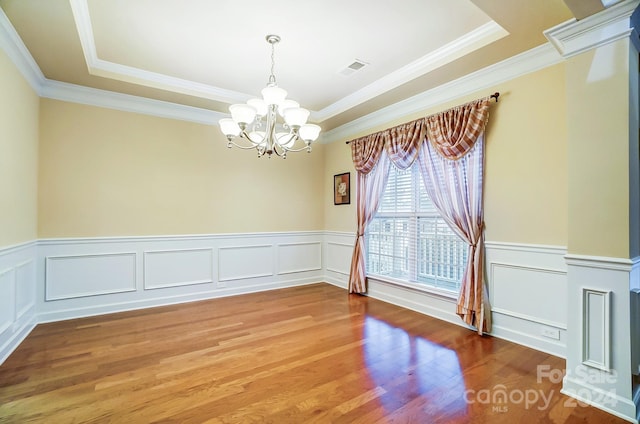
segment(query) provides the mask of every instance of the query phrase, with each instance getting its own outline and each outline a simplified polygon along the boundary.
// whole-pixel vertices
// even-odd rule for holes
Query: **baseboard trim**
[[[633,401],[620,396],[615,393],[604,391],[598,388],[584,383],[566,375],[563,380],[563,387],[559,392],[574,399],[578,402],[592,406],[602,410],[620,418],[638,424],[638,417],[636,416],[637,404]],[[609,404],[616,405],[610,408]],[[584,395],[588,392],[588,396]]]
[[[408,309],[422,314],[464,327],[471,328],[464,323],[455,312],[455,300],[434,294],[424,293],[398,286],[389,285],[389,286],[402,292],[412,293],[410,297],[402,297],[398,295],[382,291],[377,288],[388,284],[369,281],[369,289],[367,295],[368,297]],[[450,306],[452,310],[446,310],[432,304],[415,302],[418,297],[426,301],[431,300],[444,303]]]
[[[555,343],[547,340],[524,332],[493,324],[492,331],[488,334],[494,337],[514,343],[516,343],[526,347],[562,358],[566,358],[566,345],[559,343]]]
[[[189,303],[214,299],[286,288],[314,284],[321,282],[316,278],[293,280],[245,286],[238,288],[221,288],[214,291],[206,291],[173,296],[169,296],[125,302],[114,303],[55,311],[51,312],[38,313],[38,323],[45,323],[69,320],[122,312],[165,306],[185,303]]]
[[[20,329],[14,333],[12,337],[0,348],[0,365],[4,363],[5,361],[19,346],[33,330],[39,323],[36,316],[32,316],[31,319],[24,323]]]

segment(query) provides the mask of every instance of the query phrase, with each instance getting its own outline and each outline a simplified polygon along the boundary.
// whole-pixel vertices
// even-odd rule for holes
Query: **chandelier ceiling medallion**
[[[266,154],[270,157],[273,153],[285,159],[288,152],[298,152],[304,150],[311,152],[311,143],[318,138],[321,128],[317,125],[306,123],[310,113],[296,102],[286,98],[287,91],[278,87],[274,73],[275,62],[274,57],[275,46],[281,39],[276,35],[267,35],[266,40],[271,46],[271,71],[267,86],[261,91],[263,98],[255,98],[248,100],[246,104],[235,104],[228,107],[232,117],[219,120],[220,129],[228,139],[227,147],[235,146],[242,149],[257,149],[259,158]],[[278,122],[278,115],[282,118],[284,122]]]

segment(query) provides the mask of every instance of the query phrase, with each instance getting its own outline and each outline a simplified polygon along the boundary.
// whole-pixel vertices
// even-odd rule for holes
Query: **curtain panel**
[[[357,232],[349,279],[349,293],[363,293],[367,292],[365,242],[364,235],[368,225],[375,215],[387,181],[390,163],[401,169],[408,169],[418,158],[422,179],[429,196],[451,228],[469,245],[468,261],[461,284],[456,311],[465,323],[476,328],[479,334],[491,330],[490,308],[484,282],[483,187],[484,140],[482,136],[488,116],[490,96],[439,113],[350,141],[353,162],[357,173]]]

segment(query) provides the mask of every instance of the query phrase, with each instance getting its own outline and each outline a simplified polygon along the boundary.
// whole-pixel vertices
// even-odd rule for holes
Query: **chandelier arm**
[[[292,147],[299,138],[299,136],[295,133],[290,133],[286,135],[289,137],[287,141],[286,142],[282,142],[278,139],[276,139],[276,143],[285,151],[289,151],[290,149],[286,146],[288,145],[292,145]]]
[[[247,130],[242,130],[240,136],[240,137],[245,139],[252,143],[254,147],[260,144],[251,139],[250,135],[245,131]]]
[[[282,150],[278,148],[274,146],[274,147],[272,150],[272,152],[276,154],[278,156],[284,158],[286,158],[286,151],[279,151]]]
[[[232,140],[227,140],[227,147],[229,147],[229,149],[232,145],[235,147],[245,150],[255,149],[256,147],[255,145],[249,146],[244,146],[235,142]],[[245,137],[240,137],[243,138]]]
[[[278,141],[276,139],[276,141],[274,144],[274,153],[275,151],[277,155],[281,157],[286,157],[286,153],[290,150],[285,147]]]
[[[227,146],[230,147],[232,145],[238,148],[246,150],[253,149],[259,148],[260,143],[258,143],[251,139],[250,135],[245,131],[247,130],[242,130],[239,136],[227,139]],[[244,139],[249,141],[253,145],[249,146],[239,144],[234,141],[236,139]]]
[[[308,144],[303,140],[298,137],[296,140],[296,141],[300,140],[304,142],[305,144],[304,146],[296,149],[289,148],[285,149],[289,152],[299,152],[304,150],[311,151],[311,143]]]

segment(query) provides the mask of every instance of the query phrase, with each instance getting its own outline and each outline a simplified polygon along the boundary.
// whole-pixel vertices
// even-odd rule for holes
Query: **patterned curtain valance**
[[[487,121],[490,97],[476,100],[433,115],[428,116],[350,141],[353,162],[357,171],[368,174],[377,162],[383,149],[385,149],[392,163],[400,169],[406,169],[413,163],[419,152],[422,142],[427,138],[441,156],[450,160],[456,160],[466,155],[483,132]]]
[[[383,131],[359,138],[350,142],[352,155],[352,158],[356,171],[363,174],[368,174],[374,168],[378,161],[383,150],[385,142],[385,131]]]
[[[447,159],[456,160],[466,155],[474,145],[479,136],[483,133],[488,116],[489,97],[477,100],[425,118],[427,134],[427,138],[441,156]]]

